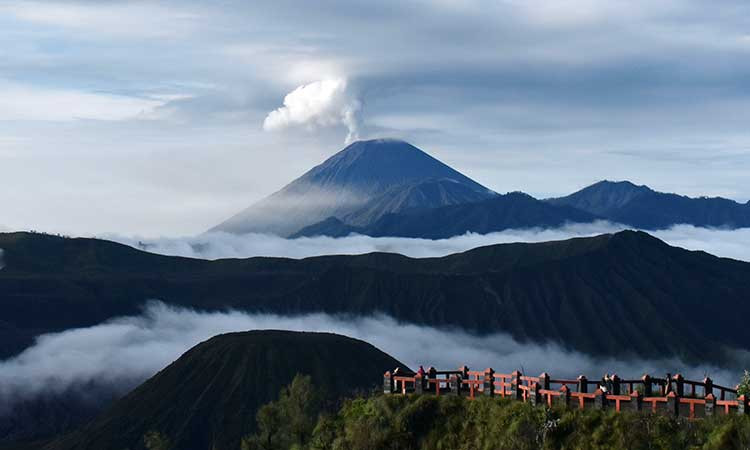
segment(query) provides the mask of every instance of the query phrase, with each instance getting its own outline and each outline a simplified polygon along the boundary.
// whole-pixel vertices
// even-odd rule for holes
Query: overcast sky
[[[750,198],[750,4],[746,1],[514,1],[284,1],[140,2],[3,0],[0,11],[0,228],[37,229],[79,234],[111,232],[169,236],[201,232],[287,183],[344,146],[346,137],[402,137],[498,192],[521,190],[540,197],[565,194],[601,179],[627,179],[662,190],[694,195],[722,195],[745,202]]]

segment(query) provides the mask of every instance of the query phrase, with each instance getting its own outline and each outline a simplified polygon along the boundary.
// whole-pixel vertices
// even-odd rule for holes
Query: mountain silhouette
[[[607,219],[611,221],[647,230],[661,229],[680,224],[688,224],[700,227],[714,227],[737,228],[750,227],[750,202],[742,204],[735,201],[719,197],[703,197],[695,198],[669,193],[657,192],[646,186],[638,186],[628,181],[615,182],[609,181],[601,181],[568,196],[547,200],[550,204],[570,206]]]
[[[367,392],[382,387],[382,373],[405,365],[366,342],[336,334],[266,330],[219,335],[195,346],[170,365],[117,402],[107,411],[82,429],[62,437],[43,447],[52,450],[144,449],[144,435],[154,430],[169,437],[174,448],[185,450],[224,449],[239,449],[241,439],[256,429],[256,414],[260,406],[277,398],[281,388],[289,384],[296,374],[310,375],[315,386],[322,388],[327,399],[334,400],[358,392]]]
[[[517,192],[503,195],[498,195],[486,200],[469,203],[462,203],[435,208],[406,210],[405,212],[384,214],[378,219],[369,224],[359,227],[350,225],[334,217],[304,228],[291,237],[314,236],[325,236],[342,237],[353,233],[379,237],[389,236],[434,239],[442,239],[464,234],[468,232],[482,234],[501,231],[508,229],[543,228],[555,228],[571,223],[589,223],[598,219],[596,215],[565,205],[554,205],[536,199],[526,194]]]

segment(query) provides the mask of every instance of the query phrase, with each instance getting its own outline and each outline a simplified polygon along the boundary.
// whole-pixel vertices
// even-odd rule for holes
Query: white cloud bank
[[[136,97],[94,92],[87,92],[70,89],[58,89],[34,87],[16,83],[0,81],[0,120],[34,120],[67,121],[82,119],[109,120],[119,120],[136,118],[146,116],[158,107],[166,103],[166,99]]]
[[[60,28],[66,32],[78,32],[85,36],[132,38],[140,40],[185,37],[194,29],[200,16],[197,11],[192,13],[186,5],[179,9],[146,2],[89,2],[12,0],[4,2],[0,7],[0,12],[17,20],[46,27]]]
[[[0,362],[0,405],[4,405],[7,413],[16,401],[33,398],[41,394],[61,393],[93,383],[98,386],[131,387],[156,373],[194,345],[220,333],[258,329],[277,329],[333,332],[367,341],[411,367],[433,365],[440,368],[455,368],[465,364],[475,369],[490,366],[499,371],[521,369],[526,373],[536,375],[544,370],[556,377],[573,377],[583,373],[591,378],[614,372],[627,377],[639,376],[646,372],[657,374],[678,372],[691,379],[700,379],[709,374],[717,383],[735,385],[741,369],[729,370],[706,366],[690,367],[676,359],[654,360],[636,360],[598,359],[576,352],[567,351],[556,345],[522,344],[504,333],[479,337],[464,332],[400,323],[386,316],[357,318],[319,314],[288,316],[226,312],[207,313],[168,306],[160,302],[150,302],[141,316],[116,318],[99,325],[40,336],[34,345],[15,357]]]
[[[436,257],[469,250],[481,246],[513,242],[539,242],[597,235],[625,230],[627,226],[605,222],[596,222],[588,224],[570,224],[556,229],[539,229],[511,230],[483,235],[471,233],[446,239],[437,240],[389,237],[375,238],[367,236],[355,235],[341,238],[319,237],[291,239],[259,234],[236,235],[225,233],[208,233],[200,236],[179,238],[145,238],[108,235],[102,237],[160,254],[211,259],[268,256],[299,258],[330,254],[359,254],[373,252],[386,252],[399,253],[413,257]],[[670,229],[648,232],[672,245],[692,250],[702,250],[718,256],[750,261],[750,228],[731,230],[701,228],[688,225],[678,225]]]
[[[265,131],[277,131],[299,126],[311,129],[342,124],[348,128],[347,144],[359,138],[360,118],[362,104],[346,79],[342,78],[336,78],[317,81],[298,87],[286,95],[283,102],[283,106],[269,113],[262,124]]]

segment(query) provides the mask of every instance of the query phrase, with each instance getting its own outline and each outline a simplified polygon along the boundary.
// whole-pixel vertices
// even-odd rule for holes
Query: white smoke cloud
[[[614,372],[626,377],[638,377],[646,372],[657,374],[678,372],[691,379],[702,379],[707,373],[719,384],[735,385],[741,368],[725,369],[709,366],[689,366],[676,359],[653,360],[599,359],[580,353],[566,350],[557,345],[521,343],[502,333],[479,337],[465,332],[401,323],[385,316],[358,318],[320,314],[293,316],[242,313],[233,311],[208,313],[173,307],[157,302],[149,302],[142,315],[114,319],[93,327],[74,329],[40,336],[34,345],[13,358],[0,362],[0,405],[5,405],[7,412],[16,401],[33,398],[38,395],[60,393],[90,383],[131,387],[156,373],[194,345],[220,333],[258,329],[283,329],[301,331],[327,331],[361,339],[370,343],[411,367],[433,365],[440,368],[456,368],[463,364],[478,369],[490,366],[499,372],[521,369],[526,373],[535,375],[545,370],[555,377],[574,377],[582,373],[591,378]]]
[[[450,238],[437,240],[387,237],[377,238],[359,235],[353,235],[341,238],[319,237],[291,239],[259,234],[236,235],[225,233],[208,233],[200,236],[179,238],[145,238],[108,235],[102,237],[161,254],[209,259],[271,256],[299,258],[330,254],[359,254],[373,252],[392,252],[414,257],[436,257],[469,250],[481,246],[513,242],[539,242],[612,233],[630,228],[623,225],[602,221],[586,224],[570,224],[556,229],[537,229],[511,230],[483,235],[471,233]],[[750,261],[750,228],[731,230],[701,228],[688,225],[679,225],[668,229],[648,232],[672,245],[692,250],[703,250],[718,256]]]
[[[291,127],[300,126],[311,129],[342,124],[348,128],[347,144],[359,138],[362,103],[358,97],[353,91],[349,82],[344,78],[336,78],[317,81],[298,87],[285,96],[282,107],[270,112],[265,119],[263,125],[264,130],[269,131],[283,130]]]

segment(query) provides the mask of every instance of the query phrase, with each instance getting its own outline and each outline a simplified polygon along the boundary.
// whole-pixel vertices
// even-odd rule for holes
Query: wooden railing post
[[[561,389],[560,388],[561,395],[557,397],[558,403],[565,406],[566,408],[570,406],[570,397],[571,399],[570,391],[567,385],[563,385]]]
[[[713,393],[710,393],[705,396],[705,416],[708,417],[713,416],[715,413],[716,401],[715,395],[714,397]]]
[[[578,388],[577,388],[579,393],[587,393],[588,391],[588,382],[587,378],[583,375],[578,376]]]
[[[511,398],[518,400],[523,400],[523,393],[519,386],[523,383],[521,379],[522,375],[520,371],[517,370],[511,373]]]
[[[483,388],[483,392],[485,396],[494,396],[494,370],[491,368],[487,368],[484,373]]]
[[[640,393],[636,390],[634,390],[630,395],[631,399],[631,402],[630,400],[632,410],[637,411],[641,411],[642,409],[642,397]]]
[[[383,384],[384,394],[392,394],[394,391],[394,387],[391,373],[390,371],[386,371],[384,375]]]
[[[709,394],[713,394],[713,382],[711,378],[707,377],[703,380],[704,386],[704,398],[707,398]]]

